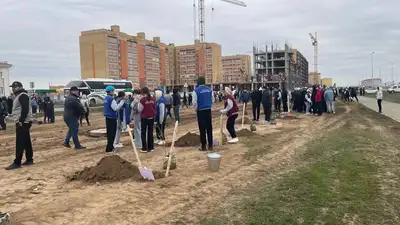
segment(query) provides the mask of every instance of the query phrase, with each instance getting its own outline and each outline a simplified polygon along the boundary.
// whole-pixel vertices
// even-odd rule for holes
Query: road
[[[382,105],[382,114],[395,120],[399,122],[400,122],[400,104],[386,101],[383,98]],[[367,107],[377,112],[378,112],[378,107],[376,99],[367,97],[359,96],[358,96],[360,103],[361,103]]]

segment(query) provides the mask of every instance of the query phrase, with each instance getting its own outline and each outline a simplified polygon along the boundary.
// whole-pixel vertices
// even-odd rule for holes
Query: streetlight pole
[[[374,52],[372,52],[371,57],[371,70],[372,78],[374,78]]]
[[[394,86],[394,64],[392,61],[391,66],[391,76],[393,84]]]

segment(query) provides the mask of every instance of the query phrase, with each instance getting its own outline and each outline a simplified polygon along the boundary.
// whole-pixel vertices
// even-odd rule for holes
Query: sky
[[[272,43],[282,45],[287,42],[294,48],[298,49],[308,59],[310,72],[313,70],[313,47],[308,33],[318,32],[319,52],[318,68],[322,76],[332,78],[339,85],[354,85],[367,77],[380,77],[385,81],[392,80],[392,66],[395,81],[400,78],[400,19],[399,14],[400,0],[300,0],[244,0],[248,7],[241,7],[218,0],[206,0],[206,41],[221,44],[223,55],[240,54],[251,54],[253,44],[260,46]],[[69,80],[80,78],[79,36],[81,31],[94,29],[107,28],[115,24],[120,26],[121,31],[133,35],[139,32],[145,32],[148,40],[159,35],[163,43],[173,43],[177,45],[192,44],[194,37],[193,0],[121,0],[117,1],[79,0],[1,0],[0,19],[3,25],[0,31],[0,61],[7,61],[14,65],[11,72],[11,80],[18,80],[27,86],[33,81],[37,88],[48,88],[48,84],[57,85],[65,85]]]

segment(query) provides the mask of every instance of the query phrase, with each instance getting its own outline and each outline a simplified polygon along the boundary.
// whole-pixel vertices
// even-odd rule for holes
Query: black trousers
[[[207,141],[208,143],[209,148],[213,148],[213,135],[212,120],[212,116],[211,109],[206,109],[208,110],[201,110],[197,111],[197,115],[198,125],[200,133],[200,136],[201,146],[203,149],[206,148]]]
[[[236,134],[235,129],[234,125],[235,127],[235,122],[238,116],[238,114],[234,115],[233,115],[229,117],[228,118],[226,125],[226,127],[228,131],[232,138],[236,138],[237,137]]]
[[[161,122],[157,121],[156,128],[156,135],[158,140],[165,140],[165,134],[164,136],[165,128],[165,121],[166,117],[163,122],[164,123],[159,123]]]
[[[106,123],[107,139],[107,143],[106,152],[112,152],[114,149],[114,145],[113,147],[115,136],[116,136],[117,124],[117,119],[114,119],[106,118]]]
[[[81,127],[82,125],[83,117],[87,118],[86,119],[87,124],[89,125],[90,124],[89,119],[89,112],[87,112],[83,115],[81,115],[80,120]]]
[[[272,106],[271,104],[263,104],[263,106],[265,117],[265,121],[270,121],[271,117],[271,112],[272,114],[271,110]]]
[[[281,100],[275,100],[275,111],[280,112],[281,110]]]
[[[6,124],[4,115],[0,113],[0,130],[6,130]]]
[[[259,120],[260,114],[260,103],[253,103],[252,105],[253,119],[257,121]]]
[[[322,115],[323,111],[323,102],[315,102],[315,108],[313,108],[317,111],[314,111],[314,114]]]
[[[20,127],[17,123],[16,128],[16,156],[14,162],[15,164],[20,165],[21,165],[21,163],[24,151],[25,151],[26,160],[29,161],[33,161],[33,150],[31,141],[30,134],[31,123],[23,123]]]
[[[142,146],[142,150],[147,151],[155,150],[154,149],[154,138],[153,134],[154,126],[154,118],[150,119],[141,119],[141,134]]]
[[[379,112],[380,113],[382,113],[382,99],[378,99],[377,101]]]
[[[288,108],[287,99],[286,101],[282,101],[283,106],[283,110],[284,112],[288,112]]]
[[[166,104],[167,115],[165,116],[170,116],[170,118],[172,118],[171,109],[171,104],[167,105]]]

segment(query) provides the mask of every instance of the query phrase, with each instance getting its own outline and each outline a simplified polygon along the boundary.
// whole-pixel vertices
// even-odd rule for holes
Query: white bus
[[[131,81],[123,80],[104,79],[96,78],[92,79],[72,80],[65,86],[64,91],[64,96],[68,95],[71,87],[76,86],[79,90],[81,94],[87,95],[91,105],[102,104],[105,96],[106,96],[105,89],[108,86],[115,86],[116,92],[120,91],[133,90],[133,85]]]

